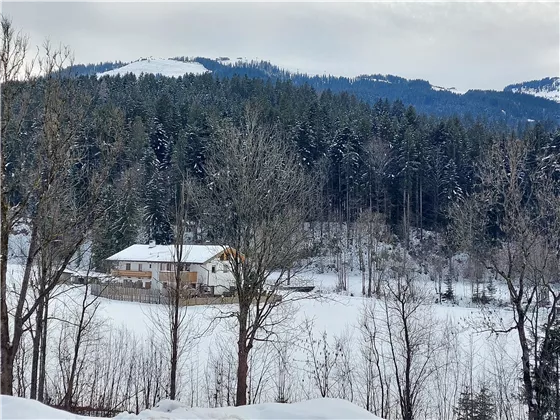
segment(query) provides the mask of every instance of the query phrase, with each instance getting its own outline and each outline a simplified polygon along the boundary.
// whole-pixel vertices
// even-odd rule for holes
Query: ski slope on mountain
[[[187,74],[201,75],[209,71],[201,64],[197,62],[185,62],[167,59],[157,59],[149,58],[130,63],[122,67],[98,74],[98,76],[110,76],[123,75],[131,73],[137,76],[144,74],[152,74],[170,77],[178,77]]]
[[[270,403],[236,407],[204,408],[193,408],[179,402],[170,400],[163,400],[151,409],[142,411],[138,414],[121,413],[114,418],[120,419],[141,419],[145,420],[156,419],[235,419],[240,420],[249,419],[253,420],[264,419],[322,419],[326,420],[343,419],[380,419],[380,418],[349,402],[341,399],[324,398],[305,401],[290,404]],[[36,419],[58,419],[63,420],[86,419],[92,419],[92,417],[80,416],[52,408],[34,400],[1,395],[1,416],[3,420]]]

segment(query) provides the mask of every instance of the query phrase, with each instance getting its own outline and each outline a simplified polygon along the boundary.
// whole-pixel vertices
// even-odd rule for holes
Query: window
[[[125,270],[129,270],[128,271],[131,269],[131,265],[130,263],[126,263],[125,266]]]
[[[142,272],[142,264],[138,264],[138,271]]]
[[[223,272],[229,272],[229,264],[225,263],[223,265]]]
[[[172,264],[171,263],[167,263],[167,271],[171,271],[172,270],[171,266]]]
[[[149,264],[149,268],[152,268],[152,264]]]
[[[211,271],[213,272],[211,273],[216,273],[216,267],[217,266],[213,265]]]

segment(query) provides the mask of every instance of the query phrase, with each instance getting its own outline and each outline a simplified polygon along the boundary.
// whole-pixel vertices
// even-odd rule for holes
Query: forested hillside
[[[347,92],[368,103],[374,105],[379,99],[400,100],[406,105],[413,105],[418,112],[437,116],[459,116],[471,119],[482,119],[492,124],[514,128],[524,125],[529,120],[540,120],[549,128],[560,121],[560,104],[552,101],[552,97],[538,97],[518,91],[512,91],[509,86],[502,91],[482,90],[469,90],[461,95],[452,89],[446,89],[433,86],[426,80],[409,80],[398,76],[374,74],[370,75],[363,75],[353,78],[330,76],[316,76],[289,72],[268,62],[260,61],[236,61],[221,59],[175,57],[176,60],[195,61],[200,63],[217,77],[226,78],[237,76],[261,79],[265,81],[290,80],[296,85],[309,85],[318,91]],[[74,69],[79,75],[93,75],[104,70],[97,70],[101,65],[87,65]],[[108,69],[120,67],[125,64],[120,63],[103,63],[104,68]]]
[[[182,172],[203,179],[206,153],[216,128],[226,119],[239,124],[248,107],[257,110],[261,123],[275,125],[284,140],[296,150],[302,165],[323,181],[322,205],[316,221],[354,221],[365,208],[384,213],[395,231],[402,234],[409,226],[444,231],[447,221],[446,209],[454,199],[473,189],[476,163],[489,146],[512,136],[519,136],[529,143],[536,156],[545,156],[559,147],[560,137],[558,131],[546,130],[542,123],[528,124],[517,133],[491,126],[482,121],[456,117],[427,117],[401,101],[379,100],[371,106],[346,93],[335,94],[328,90],[319,92],[307,85],[298,86],[292,81],[266,81],[236,76],[220,78],[213,74],[174,78],[156,77],[152,75],[96,78],[92,76],[64,80],[88,100],[80,104],[84,118],[77,123],[83,132],[84,147],[95,149],[95,142],[123,142],[124,147],[119,156],[118,173],[110,179],[104,197],[109,212],[96,226],[94,255],[98,261],[139,240],[145,242],[154,238],[159,244],[172,241],[172,192]],[[35,119],[28,119],[27,135],[33,138]],[[14,200],[23,193],[16,189],[13,193]],[[20,88],[40,89],[40,84]]]

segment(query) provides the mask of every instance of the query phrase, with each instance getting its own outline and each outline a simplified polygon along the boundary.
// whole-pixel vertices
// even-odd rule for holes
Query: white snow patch
[[[123,75],[131,73],[137,76],[144,74],[153,74],[171,77],[176,77],[183,76],[186,74],[193,74],[198,75],[203,74],[209,71],[201,64],[197,62],[185,62],[167,59],[156,59],[150,58],[133,62],[122,67],[101,73],[97,76],[110,76]]]
[[[121,413],[114,418],[119,419],[182,419],[186,420],[195,419],[235,419],[240,420],[249,419],[253,420],[264,419],[322,419],[326,420],[345,419],[381,419],[364,409],[344,400],[328,398],[321,398],[289,404],[269,403],[235,407],[207,408],[193,408],[177,401],[165,400],[158,403],[154,408],[142,411],[138,414]],[[2,419],[59,419],[63,420],[76,419],[91,419],[91,417],[78,416],[67,412],[55,409],[33,400],[1,395]]]
[[[431,85],[431,89],[435,91],[445,91],[460,95],[462,95],[466,92],[457,90],[455,87],[447,88],[434,85]]]
[[[511,90],[514,93],[522,93],[551,100],[560,103],[560,90],[540,90],[528,88],[523,88],[519,89],[515,88]]]
[[[83,419],[88,418],[50,407],[34,400],[4,395],[0,395],[1,417],[4,420],[28,419],[55,420],[66,420]]]
[[[538,88],[531,88],[526,86],[522,84],[520,88],[513,88],[510,90],[514,93],[522,93],[551,100],[560,103],[560,78],[556,77],[550,84],[544,85]]]

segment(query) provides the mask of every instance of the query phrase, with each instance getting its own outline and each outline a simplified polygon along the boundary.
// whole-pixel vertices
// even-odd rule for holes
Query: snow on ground
[[[101,73],[98,74],[99,77],[106,76],[124,75],[130,73],[134,74],[138,76],[142,74],[157,74],[169,77],[176,77],[183,76],[188,73],[198,75],[205,73],[209,71],[201,64],[197,62],[183,62],[175,60],[165,59],[156,59],[150,58],[133,62],[122,67]]]
[[[294,386],[302,386],[294,390],[296,400],[318,397],[316,390],[305,376],[307,353],[306,344],[307,332],[304,328],[308,320],[312,320],[312,333],[316,339],[326,332],[330,343],[334,337],[345,337],[358,367],[360,362],[361,335],[359,327],[365,308],[373,308],[378,320],[384,319],[384,303],[379,299],[361,297],[361,275],[354,261],[354,270],[348,270],[348,294],[338,294],[334,292],[337,284],[337,273],[331,272],[318,273],[318,268],[301,276],[313,280],[319,292],[316,299],[303,300],[282,306],[290,315],[288,333],[298,334],[299,343],[291,351],[289,369]],[[436,321],[432,325],[435,335],[441,335],[445,326],[451,326],[456,332],[461,356],[456,360],[461,366],[457,381],[461,381],[470,366],[487,380],[494,363],[501,363],[513,373],[519,361],[519,352],[513,335],[494,337],[476,330],[475,323],[489,312],[471,303],[471,284],[459,275],[459,281],[453,283],[458,304],[435,304],[437,284],[420,267],[416,267],[418,285],[429,294],[430,299],[422,309]],[[189,323],[202,330],[212,324],[208,332],[189,349],[181,376],[187,380],[198,380],[198,375],[206,376],[205,366],[212,363],[212,354],[226,360],[229,352],[235,353],[234,337],[235,327],[232,319],[217,321],[215,316],[236,310],[234,305],[210,305],[187,308]],[[148,342],[154,335],[153,320],[165,316],[165,307],[161,305],[99,299],[102,303],[97,315],[104,326],[102,334],[125,330],[134,335],[136,339]],[[187,409],[183,406],[174,407],[177,413],[151,416],[158,408],[145,411],[137,416],[126,414],[124,418],[297,418],[297,413],[301,413],[301,418],[310,418],[311,409],[315,410],[313,401],[281,406],[286,411],[278,412],[275,404],[264,404],[250,409],[256,412],[247,412],[242,409]],[[356,407],[349,403],[341,403],[324,411],[326,415],[331,413],[333,417],[320,417],[319,412],[313,411],[312,418],[370,418],[349,409]],[[74,287],[59,295],[60,302],[52,304],[49,308],[55,313],[80,301],[84,287]],[[20,416],[12,418],[80,418],[66,413],[64,417],[55,412],[33,417],[34,402],[21,413],[31,412],[27,417]],[[511,322],[512,314],[508,308],[493,307],[491,317]],[[8,275],[13,279],[21,276],[22,267],[16,264],[9,264]],[[467,266],[466,257],[460,255],[453,259],[459,273]],[[508,297],[505,285],[496,283],[496,296],[501,299]],[[257,350],[253,353],[258,358],[256,370],[262,369],[260,363],[266,364],[266,355]],[[275,397],[268,391],[259,402],[271,401]],[[203,396],[190,403],[198,406],[206,404]],[[333,414],[338,408],[350,411],[337,415]],[[323,407],[335,400],[321,400]],[[51,336],[55,345],[57,333],[52,331]],[[360,396],[356,394],[354,402],[360,404]],[[17,404],[8,399],[6,406]],[[195,384],[194,388],[201,389],[200,384]],[[9,418],[3,410],[3,418]],[[185,383],[185,387],[193,386]]]
[[[121,413],[114,418],[120,419],[182,419],[186,420],[195,419],[235,419],[239,420],[248,419],[254,420],[261,419],[351,419],[380,419],[367,411],[345,400],[326,398],[324,399],[317,399],[288,404],[271,403],[237,407],[205,408],[191,408],[177,401],[163,400],[152,409],[142,411],[138,414]],[[76,415],[52,408],[36,401],[27,399],[2,395],[0,400],[2,408],[1,412],[3,420],[29,419],[52,419],[68,420],[92,418]]]
[[[23,398],[1,395],[0,398],[0,410],[1,418],[4,420],[29,419],[39,420],[66,420],[83,419],[84,417],[73,414],[47,406],[37,401]]]
[[[157,418],[184,419],[290,419],[377,419],[380,418],[359,407],[345,400],[326,398],[298,402],[290,404],[270,403],[236,407],[206,408],[191,408],[175,401],[164,400],[151,410],[145,410],[136,415],[121,414],[116,418],[123,419],[153,419]]]

